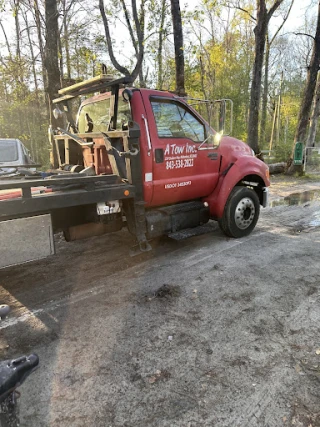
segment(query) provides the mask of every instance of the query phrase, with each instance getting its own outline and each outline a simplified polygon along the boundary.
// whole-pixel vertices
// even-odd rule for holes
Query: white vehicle
[[[18,168],[27,168],[32,171],[36,169],[33,167],[29,167],[35,165],[35,163],[32,159],[29,151],[22,142],[18,139],[0,138],[0,174],[6,174],[15,173]]]

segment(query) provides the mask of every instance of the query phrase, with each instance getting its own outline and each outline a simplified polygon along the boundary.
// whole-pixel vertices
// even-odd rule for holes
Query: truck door
[[[148,118],[150,135],[153,157],[153,194],[151,204],[155,206],[202,198],[210,194],[217,184],[220,164],[220,155],[217,148],[206,142],[208,126],[195,112],[184,103],[176,99],[164,96],[149,96],[144,93],[145,97],[144,102]]]

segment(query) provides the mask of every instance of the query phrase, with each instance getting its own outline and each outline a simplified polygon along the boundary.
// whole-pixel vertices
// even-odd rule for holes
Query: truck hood
[[[270,186],[268,166],[254,155],[252,149],[246,144],[244,142],[232,137],[226,136],[221,139],[219,150],[222,157],[221,166],[221,170],[222,172],[226,170],[233,164],[237,164],[243,171],[244,175],[253,173],[259,175],[264,181],[266,186]]]
[[[228,136],[223,136],[220,142],[219,150],[223,158],[227,158],[229,163],[234,163],[241,157],[247,156],[251,158],[254,157],[252,150],[249,146],[242,141],[232,137]]]

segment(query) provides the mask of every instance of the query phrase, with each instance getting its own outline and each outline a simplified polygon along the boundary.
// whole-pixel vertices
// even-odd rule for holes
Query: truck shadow
[[[152,240],[152,251],[139,254],[133,257],[130,256],[130,249],[134,244],[132,237],[126,230],[102,237],[95,237],[70,243],[65,242],[61,236],[56,237],[56,255],[45,259],[7,268],[0,270],[0,303],[7,304],[11,307],[10,317],[0,325],[2,330],[2,345],[0,345],[0,359],[4,359],[14,357],[21,353],[27,353],[40,344],[47,344],[57,339],[64,311],[68,312],[68,300],[76,295],[80,295],[80,299],[97,288],[108,287],[110,277],[131,268],[142,266],[141,271],[149,265],[153,265],[158,257],[192,245],[192,239],[178,241],[165,237]],[[54,314],[57,309],[62,316],[58,322]]]

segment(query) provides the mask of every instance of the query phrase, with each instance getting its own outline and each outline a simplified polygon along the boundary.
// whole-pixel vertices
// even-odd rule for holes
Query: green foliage
[[[288,140],[285,144],[285,142],[281,142],[278,146],[276,146],[272,152],[272,154],[274,158],[274,162],[283,162],[287,160],[289,158],[292,151],[292,140]]]
[[[185,67],[185,85],[188,95],[197,98],[217,99],[230,97],[234,104],[234,122],[233,135],[246,141],[251,78],[254,56],[254,22],[250,16],[256,15],[256,0],[242,0],[239,4],[243,10],[230,7],[231,3],[214,0],[199,0],[185,11],[183,2],[180,2],[183,22]],[[9,2],[0,1],[0,18],[7,32],[8,44],[4,36],[0,42],[0,137],[17,137],[24,141],[36,159],[44,164],[48,162],[47,128],[49,123],[44,92],[41,57],[34,8],[30,2],[19,2],[19,8],[13,9]],[[277,161],[286,160],[291,151],[306,74],[306,65],[310,54],[311,38],[286,34],[277,38],[273,44],[270,57],[269,92],[265,149],[269,149],[274,110],[278,96],[280,73],[284,71],[279,138],[273,145],[274,154]],[[108,56],[104,31],[100,15],[95,5],[87,2],[66,0],[58,2],[61,50],[59,54],[62,76],[79,81],[100,74],[100,62],[107,65],[108,72],[114,72]],[[144,36],[145,58],[143,65],[143,74],[148,86],[155,87],[159,84],[163,89],[173,91],[175,87],[175,70],[170,1],[156,0],[145,0],[145,32]],[[124,26],[125,21],[120,0],[112,0],[105,2],[115,54],[121,64],[131,70],[136,60],[130,37]],[[163,35],[162,65],[159,61],[159,35]],[[45,16],[43,2],[39,2],[41,16]],[[131,2],[126,1],[127,7],[132,20]],[[42,20],[42,41],[44,45],[45,28]],[[15,17],[19,22],[19,31],[15,32]],[[33,51],[32,56],[27,29],[29,29]],[[21,53],[17,55],[16,48],[20,43]],[[312,34],[313,29],[307,29],[303,32]],[[23,17],[28,15],[28,26]],[[163,24],[160,18],[165,10]],[[20,38],[18,45],[16,38],[17,32]],[[138,1],[138,14],[140,9]]]
[[[30,93],[28,97],[23,101],[0,102],[0,125],[1,133],[0,137],[5,138],[17,138],[22,140],[31,152],[34,159],[38,162],[47,167],[48,163],[48,140],[47,136],[48,118],[45,112],[46,110],[42,99],[39,105],[39,103],[35,93]]]
[[[4,58],[0,67],[0,126],[1,132],[0,137],[5,138],[17,138],[22,140],[31,152],[34,159],[44,165],[48,164],[47,136],[48,118],[46,114],[46,108],[43,92],[31,88],[31,80],[30,65],[27,57],[15,58],[9,56]]]
[[[222,15],[221,5],[217,6],[217,2],[211,1],[204,1],[205,10],[197,10],[189,16],[195,32],[201,42],[200,46],[193,44],[190,49],[191,60],[186,69],[186,84],[187,92],[196,97],[205,97],[211,100],[215,99],[228,98],[232,99],[234,104],[234,126],[233,133],[237,138],[246,139],[246,129],[249,100],[250,75],[253,62],[253,52],[254,40],[252,24],[246,14],[234,14],[226,28],[222,28],[203,44],[200,36],[203,22],[208,15],[215,18]],[[194,22],[200,23],[199,27],[195,27]]]

